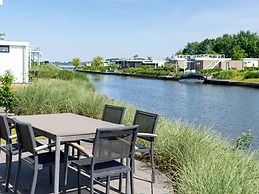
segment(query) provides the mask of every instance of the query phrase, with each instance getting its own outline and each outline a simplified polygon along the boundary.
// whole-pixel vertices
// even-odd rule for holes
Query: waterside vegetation
[[[118,70],[117,71],[116,66],[112,65],[108,66],[100,66],[99,68],[87,67],[79,68],[78,70],[84,72],[82,71],[93,72],[108,72],[110,71],[115,72],[119,74],[122,73],[131,75],[135,75],[168,76],[172,76],[176,78],[178,78],[185,73],[178,68],[177,69],[177,65],[173,64],[169,64],[155,69],[154,68],[153,66],[141,66],[137,68],[127,68]],[[219,68],[204,70],[199,71],[196,73],[202,74],[206,74],[208,78],[219,79],[232,80],[246,82],[259,82],[259,68],[257,67],[245,67],[244,70],[238,70],[233,68],[229,70],[223,70]]]
[[[155,142],[155,159],[157,167],[166,174],[174,187],[174,192],[186,194],[201,193],[233,193],[237,194],[246,193],[259,193],[259,163],[255,152],[249,152],[242,150],[235,150],[230,142],[216,134],[214,134],[208,129],[201,126],[197,127],[191,126],[190,124],[161,118],[158,123],[157,132],[158,137]],[[113,101],[95,92],[92,86],[85,80],[77,79],[67,80],[63,79],[40,79],[32,84],[19,88],[15,92],[16,102],[16,106],[14,110],[15,114],[41,114],[65,112],[70,112],[100,119],[104,104],[113,104],[122,106],[126,106],[125,125],[131,125],[134,117],[135,107],[124,103]],[[143,155],[142,157],[143,161],[147,155]]]

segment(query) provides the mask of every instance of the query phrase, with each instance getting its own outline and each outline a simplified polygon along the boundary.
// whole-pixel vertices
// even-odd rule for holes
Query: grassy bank
[[[228,141],[202,127],[198,128],[194,128],[188,124],[175,121],[171,121],[161,118],[159,121],[157,131],[158,136],[155,143],[155,158],[157,166],[160,170],[167,174],[174,186],[176,193],[191,194],[198,193],[203,194],[210,193],[259,193],[259,163],[254,153],[248,153],[244,151],[234,151]],[[70,112],[96,118],[101,118],[103,107],[105,103],[126,106],[125,125],[132,125],[135,109],[133,106],[128,105],[113,101],[95,92],[88,82],[80,80],[72,80],[68,81],[62,80],[54,80],[40,80],[35,83],[19,89],[14,93],[17,98],[15,114],[34,114],[49,113]]]

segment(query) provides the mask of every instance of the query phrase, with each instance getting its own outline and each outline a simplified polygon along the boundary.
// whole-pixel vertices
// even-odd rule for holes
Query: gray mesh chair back
[[[117,124],[122,124],[123,122],[124,117],[125,113],[125,107],[116,106],[112,105],[107,105],[107,103],[104,107],[103,113],[102,116],[102,120],[105,121]],[[93,138],[89,138],[84,140],[82,140],[89,143],[93,143]],[[75,156],[75,150],[76,149],[72,148],[72,155]],[[78,144],[81,142],[77,142]],[[78,155],[79,157],[79,154]]]
[[[49,145],[41,145],[37,147],[38,144],[37,144],[33,130],[33,129],[30,123],[22,122],[14,118],[13,120],[15,124],[15,128],[16,130],[19,147],[18,167],[15,181],[14,192],[17,193],[19,177],[21,168],[21,163],[25,163],[28,166],[33,169],[34,173],[33,180],[31,188],[31,194],[35,193],[36,186],[38,175],[38,171],[43,169],[45,166],[49,167],[53,165],[54,165],[55,159],[55,152],[46,152],[38,153],[41,151],[49,148]],[[21,156],[23,152],[31,153],[31,155],[26,154],[25,156]]]
[[[31,124],[29,123],[22,122],[15,119],[14,120],[16,128],[17,137],[20,149],[21,150],[27,151],[35,155],[36,157],[37,152],[35,152],[35,148],[37,147],[33,130]]]
[[[107,105],[107,103],[104,107],[102,116],[102,120],[105,121],[117,124],[122,124],[123,122],[124,117],[125,113],[125,107],[116,106],[112,105]],[[82,140],[89,143],[93,143],[93,138],[89,138],[84,140]],[[74,149],[73,147],[72,154],[74,157]],[[78,141],[77,143],[79,143]]]
[[[10,131],[8,122],[6,116],[2,115],[0,115],[0,138],[3,139],[9,143]]]
[[[134,125],[137,124],[139,125],[139,133],[138,138],[140,138],[149,142],[150,142],[150,146],[149,147],[138,145],[135,146],[139,149],[137,149],[136,152],[149,152],[151,157],[152,171],[152,181],[150,182],[154,183],[155,181],[155,173],[154,154],[154,143],[155,139],[156,127],[158,122],[159,116],[156,114],[143,111],[139,110],[136,110],[136,111],[133,123]]]
[[[12,142],[11,131],[7,118],[3,115],[0,115],[0,142],[2,138],[5,142],[5,144],[1,144],[1,141],[0,144],[0,151],[3,151],[6,155],[6,164],[5,177],[5,181],[6,185],[5,190],[7,193],[8,189],[10,180],[11,172],[12,160],[12,156],[18,154],[18,144]]]
[[[103,121],[107,121],[113,123],[120,124],[124,123],[123,122],[125,111],[125,107],[116,106],[112,105],[107,105],[107,103],[104,107],[102,118]]]
[[[134,118],[133,124],[138,124],[139,126],[139,133],[144,133],[155,134],[156,132],[156,128],[159,116],[156,114],[143,111],[139,110],[136,110],[136,112]],[[143,136],[144,137],[138,136],[139,137],[145,140],[149,141],[153,141],[154,138],[153,137]]]
[[[136,134],[137,128],[136,126],[134,127],[124,127],[112,129],[97,129],[94,143],[93,148],[93,164],[98,163],[109,161],[116,159],[127,158],[133,158],[134,149],[134,145],[136,138]]]
[[[108,129],[97,129],[93,145],[92,155],[90,158],[82,159],[78,161],[73,161],[72,164],[78,168],[79,177],[80,177],[81,169],[86,173],[90,175],[91,183],[91,194],[94,192],[94,182],[95,178],[102,177],[106,177],[106,193],[109,193],[110,181],[110,177],[118,174],[120,178],[119,185],[121,191],[122,178],[122,174],[128,172],[130,173],[131,193],[134,193],[133,174],[133,164],[135,145],[137,134],[138,129],[138,125],[133,126],[123,127]],[[117,159],[127,158],[130,162],[129,166],[122,163]],[[79,183],[78,193],[81,193],[81,187]],[[80,184],[80,178],[79,181]]]

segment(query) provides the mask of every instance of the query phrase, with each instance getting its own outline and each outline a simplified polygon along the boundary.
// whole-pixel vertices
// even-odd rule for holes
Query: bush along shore
[[[259,193],[259,164],[256,151],[252,152],[248,152],[243,150],[235,150],[229,141],[216,134],[213,134],[209,129],[202,127],[195,127],[188,124],[177,121],[168,120],[164,118],[160,118],[157,129],[157,138],[155,142],[155,155],[156,167],[167,175],[173,186],[174,190],[172,193],[191,194],[231,193],[236,194],[253,193]],[[124,123],[126,125],[131,125],[136,110],[134,106],[113,101],[95,92],[92,85],[85,80],[75,78],[67,80],[63,76],[63,80],[57,79],[40,79],[32,84],[19,88],[14,91],[15,97],[15,106],[13,110],[15,114],[42,114],[66,112],[70,112],[95,118],[101,118],[102,111],[105,104],[113,104],[122,106],[126,106],[126,113]],[[141,158],[145,160],[145,154]]]

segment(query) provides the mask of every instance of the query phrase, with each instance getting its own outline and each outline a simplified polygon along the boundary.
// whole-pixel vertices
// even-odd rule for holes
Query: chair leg
[[[122,190],[122,185],[123,173],[120,173],[119,178],[119,191],[121,194]]]
[[[67,144],[65,144],[65,148],[64,152],[65,150],[64,159],[64,171],[63,184],[64,182],[63,189],[63,193],[66,193],[67,180],[68,172],[68,149],[69,149]]]
[[[78,177],[77,175],[78,183],[78,194],[81,194],[81,170],[78,166],[77,171],[78,169]]]
[[[7,192],[9,187],[10,178],[11,174],[12,157],[12,155],[10,152],[7,156],[6,154],[6,176],[5,174],[6,178],[5,177],[6,181],[5,181],[6,183],[5,192]]]
[[[35,164],[34,173],[33,180],[31,188],[31,194],[34,194],[35,192],[36,186],[38,175],[38,166],[39,165]]]
[[[52,170],[53,172],[52,167],[51,165],[49,168],[49,184],[52,185],[53,183],[53,182],[52,176],[53,178],[52,174]],[[48,144],[51,144],[51,139],[48,139]],[[50,146],[49,151],[50,153],[52,150]]]
[[[151,181],[153,183],[155,183],[155,168],[154,155],[154,151],[152,147],[150,152],[151,158],[152,170]]]
[[[91,185],[90,190],[90,194],[94,194],[94,178],[92,174],[90,176],[91,181],[90,179],[90,183]]]
[[[15,181],[14,189],[14,193],[17,193],[18,185],[19,175],[20,175],[21,161],[19,157],[17,171]]]
[[[110,178],[109,174],[106,178],[106,194],[109,194],[110,192]]]
[[[130,174],[130,183],[131,193],[134,194],[134,181],[133,176],[133,172],[131,169]]]
[[[120,173],[119,178],[119,188],[118,188],[121,194],[122,189],[122,185],[123,173]],[[123,159],[124,158],[120,159],[120,163],[124,164],[123,163]]]

